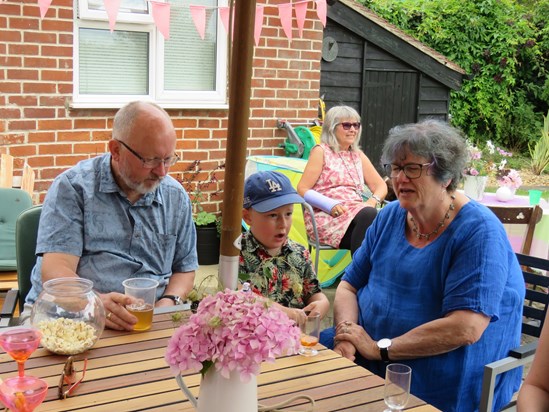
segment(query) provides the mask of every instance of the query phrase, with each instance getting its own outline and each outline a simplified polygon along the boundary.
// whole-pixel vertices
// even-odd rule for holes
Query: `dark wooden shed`
[[[408,35],[354,0],[339,0],[328,8],[328,19],[324,34],[321,70],[320,93],[324,98],[327,108],[342,104],[352,106],[362,115],[363,129],[360,145],[378,169],[382,146],[389,129],[395,125],[419,121],[426,118],[448,119],[450,94],[451,90],[459,90],[466,72],[442,55]]]

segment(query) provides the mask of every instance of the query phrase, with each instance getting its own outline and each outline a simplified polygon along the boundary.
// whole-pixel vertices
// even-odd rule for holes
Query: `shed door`
[[[377,169],[380,170],[380,158],[384,142],[390,128],[396,125],[417,121],[417,100],[419,85],[419,73],[411,71],[365,70],[362,94],[362,108],[361,112],[363,125],[363,131],[360,145]]]

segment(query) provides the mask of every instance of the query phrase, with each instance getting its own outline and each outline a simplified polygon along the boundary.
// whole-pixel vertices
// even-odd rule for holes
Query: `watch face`
[[[381,349],[385,349],[391,346],[391,340],[387,338],[383,338],[377,342],[377,346]]]

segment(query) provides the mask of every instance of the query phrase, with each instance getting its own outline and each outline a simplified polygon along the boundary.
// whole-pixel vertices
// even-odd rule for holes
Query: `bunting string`
[[[294,10],[299,37],[302,38],[306,14],[309,3],[314,2],[317,15],[323,26],[326,27],[327,9],[326,0],[300,0],[300,1],[278,4],[278,15],[285,35],[291,42],[292,36]],[[218,7],[199,5],[189,5],[188,7],[195,27],[201,39],[205,39],[207,16],[206,10],[217,10],[221,22],[227,34],[230,19],[229,12],[229,7],[223,6]],[[150,4],[154,23],[166,41],[170,39],[170,22],[171,10],[170,3],[154,0],[147,0]],[[103,0],[109,23],[109,29],[113,33],[122,0]],[[257,5],[254,27],[254,37],[255,45],[258,46],[263,25],[265,5]],[[41,18],[44,18],[53,0],[38,0]]]

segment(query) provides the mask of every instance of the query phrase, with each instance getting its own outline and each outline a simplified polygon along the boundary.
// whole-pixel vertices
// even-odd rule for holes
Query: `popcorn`
[[[42,346],[54,353],[66,355],[72,355],[81,353],[92,347],[97,339],[95,328],[85,322],[64,318],[53,319],[40,321],[37,326],[41,331],[43,335],[41,340]]]

